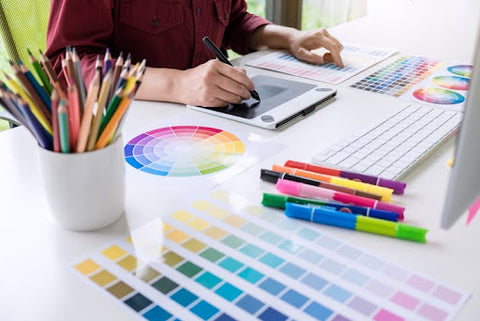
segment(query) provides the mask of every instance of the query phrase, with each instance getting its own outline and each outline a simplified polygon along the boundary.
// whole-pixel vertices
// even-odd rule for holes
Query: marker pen
[[[406,183],[394,180],[387,179],[375,176],[358,173],[342,170],[335,169],[323,166],[314,165],[290,160],[285,162],[284,166],[287,167],[295,168],[322,174],[341,177],[352,180],[357,180],[366,183],[385,187],[393,189],[393,194],[403,195],[404,191],[406,187]]]
[[[321,201],[312,199],[302,198],[284,195],[263,193],[262,204],[265,206],[285,209],[286,203],[288,202],[298,204],[314,206],[325,206],[347,214],[360,215],[391,221],[399,221],[399,216],[397,213],[393,212],[352,205],[346,205],[341,203]]]
[[[276,185],[276,189],[282,193],[300,197],[329,200],[333,200],[347,204],[351,204],[395,212],[395,213],[399,214],[399,219],[403,221],[405,208],[399,206],[379,201],[357,196],[329,190],[323,188],[287,180],[279,179]]]
[[[315,207],[286,202],[286,206],[285,215],[292,218],[296,218],[318,223],[377,234],[403,239],[418,242],[425,243],[428,230],[424,228],[393,222],[357,215],[352,215],[322,207]]]
[[[355,181],[333,176],[329,176],[316,173],[294,168],[286,167],[278,165],[273,165],[272,170],[291,174],[309,178],[334,184],[356,189],[366,192],[371,193],[377,194],[382,196],[382,201],[387,201],[391,200],[391,196],[394,190],[387,188],[383,187]]]
[[[280,179],[284,179],[304,183],[309,185],[318,186],[328,189],[334,190],[345,193],[374,199],[381,200],[382,196],[380,195],[360,191],[356,189],[338,185],[320,181],[303,177],[282,172],[279,172],[265,169],[261,169],[261,179],[272,183],[276,183]]]

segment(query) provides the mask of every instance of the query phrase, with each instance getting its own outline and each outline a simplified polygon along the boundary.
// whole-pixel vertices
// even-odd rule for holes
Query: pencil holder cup
[[[50,206],[54,218],[61,226],[67,229],[81,231],[95,230],[107,226],[121,217],[124,211],[125,195],[125,170],[122,138],[120,137],[104,148],[82,153],[58,153],[39,147],[40,164],[47,200]]]

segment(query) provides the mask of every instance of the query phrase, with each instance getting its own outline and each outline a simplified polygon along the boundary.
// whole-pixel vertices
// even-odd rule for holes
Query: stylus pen
[[[343,228],[362,231],[377,234],[423,243],[426,242],[427,229],[400,223],[382,220],[374,218],[357,215],[353,215],[323,207],[315,207],[291,203],[286,202],[285,216],[295,218],[309,221]]]
[[[323,201],[312,199],[296,197],[285,195],[263,193],[262,205],[276,208],[285,209],[287,202],[290,203],[313,206],[321,206],[334,209],[341,212],[354,215],[361,215],[396,222],[399,220],[397,213],[365,207],[352,205],[348,205],[340,203]]]
[[[376,194],[360,191],[356,189],[325,182],[295,175],[287,173],[264,169],[261,169],[261,174],[260,178],[265,181],[276,183],[280,179],[284,179],[307,184],[310,185],[317,186],[345,193],[375,199],[380,201],[383,196]]]
[[[202,39],[204,43],[210,50],[211,50],[220,61],[224,63],[233,67],[233,66],[226,56],[221,52],[209,38],[210,37],[206,36]],[[253,89],[250,93],[252,97],[253,98],[259,101],[260,101],[260,98],[258,93],[254,90]]]

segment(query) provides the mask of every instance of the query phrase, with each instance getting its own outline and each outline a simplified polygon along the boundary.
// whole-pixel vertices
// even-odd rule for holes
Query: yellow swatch
[[[116,245],[114,245],[109,248],[103,251],[102,252],[103,255],[112,260],[115,260],[127,254],[127,252]]]
[[[100,265],[99,265],[92,260],[90,259],[88,259],[84,261],[76,265],[75,264],[75,269],[76,269],[81,273],[84,275],[87,275],[95,271],[100,268]]]

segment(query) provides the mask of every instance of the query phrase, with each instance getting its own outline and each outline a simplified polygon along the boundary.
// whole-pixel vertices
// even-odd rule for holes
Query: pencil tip
[[[29,48],[26,49],[28,54],[31,56],[33,56],[33,55]]]

